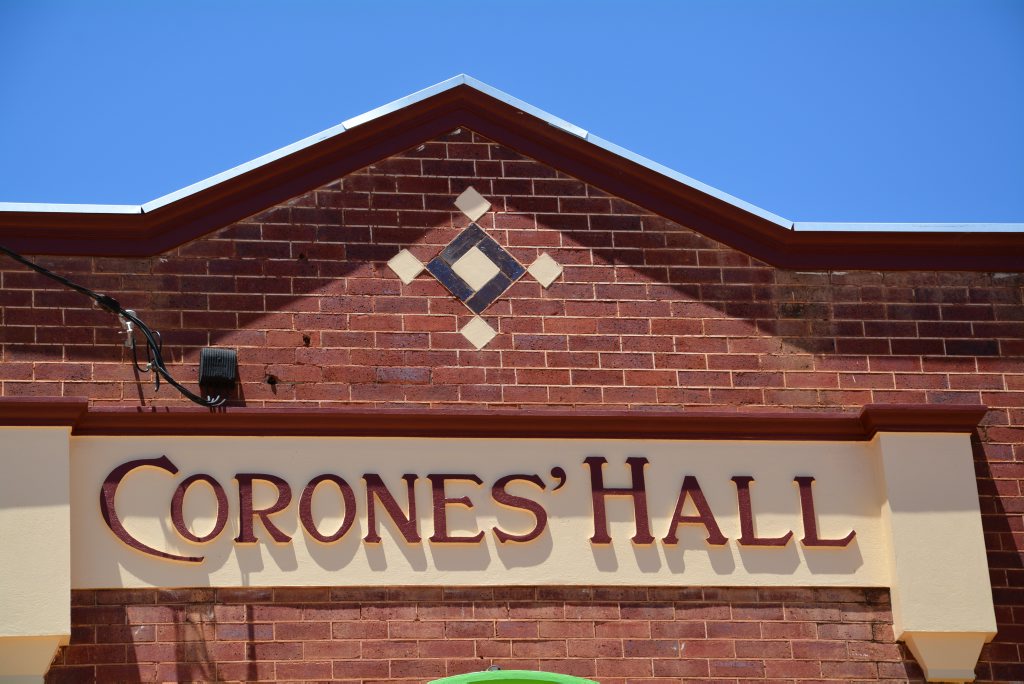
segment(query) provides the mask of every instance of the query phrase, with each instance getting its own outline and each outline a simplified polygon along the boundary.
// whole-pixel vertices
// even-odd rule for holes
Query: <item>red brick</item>
[[[619,659],[603,658],[597,660],[595,674],[601,682],[610,677],[626,677],[635,678],[653,675],[653,662],[649,659]]]
[[[161,677],[159,669],[152,664],[140,663],[131,663],[120,665],[98,665],[95,669],[95,681],[167,681]],[[186,670],[190,666],[183,664],[175,665],[175,670]]]
[[[680,641],[673,639],[651,639],[627,639],[623,641],[624,656],[630,658],[644,657],[663,658],[678,658],[681,652]]]
[[[274,663],[250,661],[249,662],[217,663],[216,668],[217,678],[228,681],[274,681],[277,677]]]
[[[324,662],[276,663],[276,677],[282,680],[317,679],[328,679],[332,677],[334,672],[332,662]]]
[[[127,646],[122,644],[100,645],[78,645],[72,644],[66,648],[65,657],[65,662],[70,665],[77,664],[83,664],[122,663],[126,661]]]
[[[331,625],[327,622],[277,622],[274,626],[274,639],[281,641],[303,641],[323,639],[329,639],[331,635]]]
[[[658,659],[653,661],[653,676],[659,677],[707,678],[710,673],[708,660],[698,659],[676,660]]]
[[[127,617],[127,621],[131,624],[154,623],[168,623],[181,621],[183,613],[182,608],[178,606],[161,606],[129,605],[124,610]]]
[[[390,677],[397,678],[415,677],[419,678],[428,677],[432,678],[441,677],[446,674],[445,663],[443,660],[430,660],[417,659],[413,660],[396,660],[390,661]]]
[[[421,632],[421,637],[437,637],[442,631],[445,638],[449,639],[472,638],[489,638],[495,636],[495,624],[490,621],[459,620],[446,623],[442,626],[431,623],[419,623],[421,626],[435,628],[438,634]],[[402,623],[394,623],[398,625]]]
[[[649,638],[651,634],[650,622],[642,620],[616,620],[618,621],[597,623],[595,629],[596,636],[599,638]]]
[[[250,619],[254,621],[265,622],[290,621],[300,621],[303,617],[303,608],[298,606],[272,605],[254,605],[249,610]]]
[[[364,620],[362,621],[348,621],[334,622],[332,625],[332,638],[337,639],[375,639],[386,638],[388,633],[388,623],[380,620]]]
[[[549,658],[566,656],[566,642],[563,640],[514,640],[512,643],[512,653],[513,657],[542,657]]]
[[[251,642],[246,645],[248,650],[246,658],[255,660],[300,660],[303,656],[303,646],[301,642]]]
[[[736,656],[735,647],[735,641],[730,639],[688,639],[682,643],[682,653],[684,657],[691,658],[733,658]]]
[[[516,620],[517,621],[500,621],[495,624],[495,635],[500,638],[535,638],[539,636],[539,626],[537,622]]]
[[[390,639],[386,640],[363,641],[361,647],[361,654],[364,659],[384,659],[416,657],[418,646],[416,641],[408,640],[398,640]]]
[[[573,620],[575,621],[559,621],[541,622],[539,625],[539,636],[543,638],[593,638],[595,635],[595,627],[593,622]]]
[[[269,623],[260,624],[246,623],[229,624],[216,624],[216,638],[222,640],[236,640],[240,641],[263,640],[272,640],[274,637],[274,626]]]
[[[738,658],[755,659],[782,658],[787,658],[791,657],[791,645],[789,641],[751,640],[741,640],[735,642],[736,655]]]
[[[846,642],[840,641],[794,641],[792,647],[794,658],[803,659],[826,660],[846,660],[849,656]]]
[[[385,679],[390,675],[388,661],[384,660],[334,660],[332,674],[335,679],[378,678]]]
[[[761,624],[753,622],[707,622],[708,638],[735,638],[756,639],[761,638]]]
[[[876,663],[858,662],[823,662],[821,665],[822,676],[829,678],[844,679],[871,679],[877,677],[877,673],[878,669]]]
[[[818,662],[807,660],[769,660],[765,659],[765,673],[767,677],[776,678],[789,678],[812,679],[821,677],[821,666]]]
[[[765,667],[763,661],[755,660],[709,660],[711,676],[719,677],[760,678],[764,677]]]

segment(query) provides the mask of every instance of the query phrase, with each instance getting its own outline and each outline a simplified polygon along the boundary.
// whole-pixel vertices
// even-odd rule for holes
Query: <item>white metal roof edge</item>
[[[720,190],[676,171],[592,134],[588,134],[586,140],[591,143],[615,154],[663,175],[675,181],[693,188],[750,213],[754,214],[779,226],[786,229],[791,229],[793,225],[791,221],[733,196]]]
[[[74,204],[0,202],[0,212],[26,212],[59,213],[136,214],[143,214],[143,208],[139,205]]]
[[[343,121],[343,125],[347,128],[352,128],[394,112],[465,83],[466,77],[463,73],[453,77],[376,108],[364,113]]]
[[[614,154],[788,230],[803,231],[868,232],[930,231],[935,232],[1024,232],[1024,223],[867,223],[793,222],[674,170],[597,136],[575,125],[465,74],[460,74],[451,78],[346,120],[339,124],[249,161],[140,205],[61,204],[0,202],[0,212],[48,212],[128,214],[148,213],[328,139],[342,134],[350,129],[461,85],[466,85]]]
[[[465,83],[467,76],[459,75],[344,121],[340,124],[278,149],[242,164],[142,205],[143,211],[148,213],[173,202],[264,165],[287,156],[295,152],[341,134],[348,130]]]
[[[1024,232],[1024,223],[971,223],[967,222],[955,223],[875,223],[865,222],[861,223],[841,222],[795,222],[792,229],[798,232],[820,231],[827,232],[936,232],[944,233],[963,232],[998,232],[1003,233]]]
[[[142,205],[143,212],[148,213],[229,179],[235,177],[301,150],[344,132],[347,128],[343,123],[335,126],[278,149],[252,160],[153,200]]]
[[[463,75],[466,84],[473,88],[522,111],[544,121],[550,125],[561,129],[580,138],[587,139],[588,131],[565,120],[551,114],[519,99],[467,75]]]
[[[110,212],[101,205],[74,205],[20,204],[20,211],[79,211],[91,213],[148,213],[317,143],[340,134],[347,130],[394,112],[460,85],[467,85],[547,123],[620,156],[761,217],[788,229],[792,223],[769,212],[650,160],[592,134],[584,129],[465,74],[459,75],[346,120],[333,127],[145,203],[126,212]],[[4,205],[0,203],[0,210],[4,210]],[[53,209],[48,207],[67,207]]]

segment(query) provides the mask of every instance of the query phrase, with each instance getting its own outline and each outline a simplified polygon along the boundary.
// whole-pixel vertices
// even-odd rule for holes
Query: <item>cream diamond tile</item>
[[[527,269],[530,274],[545,288],[549,287],[563,272],[563,267],[545,252],[540,255]]]
[[[386,263],[391,269],[401,279],[404,284],[409,284],[424,270],[425,265],[410,252],[403,248],[399,253]]]
[[[490,209],[491,203],[470,186],[455,200],[454,204],[458,208],[472,221],[476,221]]]
[[[497,333],[483,318],[476,316],[459,331],[478,351],[485,346],[495,337]]]
[[[475,292],[480,290],[500,272],[500,268],[486,255],[478,248],[474,246],[469,250],[451,266],[452,271],[465,281]]]

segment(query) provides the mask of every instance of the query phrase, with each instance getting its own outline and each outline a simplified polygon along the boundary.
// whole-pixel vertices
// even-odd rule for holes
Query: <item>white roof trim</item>
[[[0,212],[9,212],[92,213],[121,214],[143,214],[143,208],[139,205],[119,205],[85,204],[34,203],[0,202]]]
[[[586,140],[588,135],[587,131],[573,124],[488,85],[464,74],[465,84],[473,88],[537,118],[542,120],[551,125]]]
[[[676,171],[599,137],[565,120],[548,113],[465,74],[464,73],[344,121],[340,124],[141,205],[50,204],[44,203],[0,203],[0,212],[53,212],[127,214],[148,213],[306,148],[339,135],[350,129],[461,85],[466,85],[614,154],[788,230],[807,231],[863,232],[867,231],[896,232],[906,231],[957,232],[1024,232],[1024,224],[1016,223],[995,224],[991,223],[861,223],[793,222]]]
[[[348,128],[353,128],[396,111],[456,87],[465,83],[466,76],[461,74],[454,77],[401,98],[344,121],[342,125]]]
[[[762,218],[786,229],[791,229],[793,224],[790,220],[786,219],[676,171],[592,134],[588,134],[586,140],[595,145],[674,180]]]
[[[816,231],[837,232],[934,232],[944,233],[967,232],[1024,232],[1024,223],[852,223],[830,222],[798,222],[793,225],[794,230],[800,232]]]
[[[153,200],[142,205],[143,212],[148,213],[203,190],[289,155],[299,150],[309,147],[327,139],[343,133],[347,128],[344,123],[335,126],[269,153],[198,182]]]

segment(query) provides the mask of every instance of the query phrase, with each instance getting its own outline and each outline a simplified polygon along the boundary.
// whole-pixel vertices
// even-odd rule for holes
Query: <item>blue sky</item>
[[[518,2],[259,2],[65,2],[0,0],[0,201],[141,204],[463,71],[609,140],[789,219],[801,221],[1024,222],[1024,0],[841,1]]]

